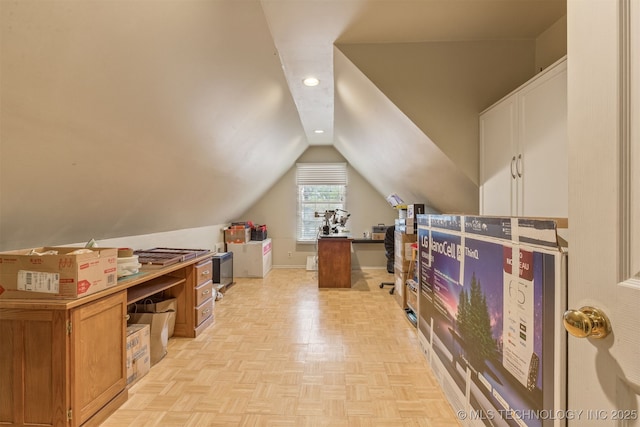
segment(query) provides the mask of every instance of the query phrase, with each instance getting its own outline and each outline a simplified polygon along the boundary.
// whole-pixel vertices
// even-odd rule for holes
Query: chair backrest
[[[385,249],[385,253],[387,260],[387,271],[390,273],[394,273],[394,267],[395,245],[395,225],[392,225],[386,228],[384,242]]]

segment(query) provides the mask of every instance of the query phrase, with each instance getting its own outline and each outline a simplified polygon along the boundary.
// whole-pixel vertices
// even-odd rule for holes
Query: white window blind
[[[296,177],[297,185],[347,185],[347,172],[346,163],[299,163],[297,166],[297,173]]]
[[[298,195],[298,207],[297,238],[298,242],[316,242],[320,227],[324,224],[324,211],[341,209],[346,211],[347,163],[298,163],[297,167],[296,180]],[[316,218],[316,211],[320,216]]]

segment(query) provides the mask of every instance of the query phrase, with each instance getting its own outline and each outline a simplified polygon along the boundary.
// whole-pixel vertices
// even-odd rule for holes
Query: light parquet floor
[[[384,270],[370,269],[354,272],[352,289],[317,289],[317,273],[300,269],[274,269],[264,278],[236,278],[235,283],[215,305],[215,323],[196,339],[171,338],[167,356],[152,368],[148,374],[130,388],[128,401],[103,423],[101,427],[148,426],[324,426],[330,427],[353,426],[393,427],[398,426],[460,426],[420,351],[416,332],[388,290],[379,288],[379,283],[391,278]]]

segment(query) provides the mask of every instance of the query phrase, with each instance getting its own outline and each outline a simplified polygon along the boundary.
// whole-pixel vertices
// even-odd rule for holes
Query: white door
[[[640,150],[639,129],[640,111],[638,107],[640,79],[639,54],[640,0],[567,0],[568,33],[568,124],[569,146],[569,273],[568,306],[573,309],[590,306],[600,309],[610,318],[611,333],[603,339],[568,337],[568,409],[576,412],[568,426],[609,425],[640,426],[640,278]]]

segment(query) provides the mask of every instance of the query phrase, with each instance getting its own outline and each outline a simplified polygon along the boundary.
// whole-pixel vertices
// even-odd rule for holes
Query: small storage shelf
[[[175,286],[186,282],[185,278],[174,277],[170,276],[162,276],[150,280],[144,283],[128,289],[127,292],[127,304],[131,304],[157,293]]]

